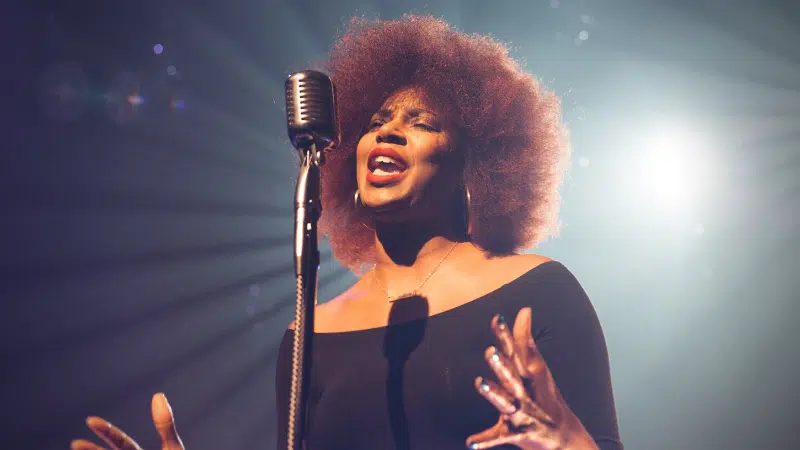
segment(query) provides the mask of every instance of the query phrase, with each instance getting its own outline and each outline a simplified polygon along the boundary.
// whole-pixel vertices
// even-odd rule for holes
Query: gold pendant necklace
[[[398,296],[392,297],[387,290],[381,285],[378,279],[376,270],[373,267],[373,278],[376,284],[386,295],[389,302],[392,303],[399,300],[416,296],[418,292],[440,267],[442,263],[446,260],[459,243],[457,241],[444,256],[435,266],[433,269],[413,291]]]

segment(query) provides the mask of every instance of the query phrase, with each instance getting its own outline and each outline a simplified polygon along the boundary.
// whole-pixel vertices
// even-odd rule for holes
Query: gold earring
[[[465,204],[464,211],[465,219],[464,217],[465,223],[465,229],[469,239],[472,235],[472,227],[470,210],[471,208],[471,197],[470,192],[468,188],[465,183],[464,189],[465,193]]]
[[[362,207],[362,204],[360,200],[360,197],[358,189],[355,192],[354,197],[354,201],[355,209],[358,210]]]
[[[359,212],[363,207],[363,203],[361,202],[359,193],[358,189],[357,189],[354,194],[354,205],[357,212]],[[361,225],[370,231],[374,231],[374,228],[371,228],[367,226],[364,222],[360,220]]]

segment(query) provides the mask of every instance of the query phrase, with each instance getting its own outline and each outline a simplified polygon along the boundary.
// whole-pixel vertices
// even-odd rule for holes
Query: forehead
[[[388,97],[382,105],[381,110],[395,111],[400,110],[420,110],[429,112],[433,114],[438,114],[440,113],[424,92],[418,88],[411,87],[402,89],[395,92]]]

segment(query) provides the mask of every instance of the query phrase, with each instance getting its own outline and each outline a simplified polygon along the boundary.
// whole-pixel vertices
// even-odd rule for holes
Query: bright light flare
[[[675,207],[687,202],[691,188],[687,185],[690,181],[687,176],[687,164],[682,149],[686,147],[678,135],[670,135],[657,138],[649,152],[644,169],[644,178],[649,188],[659,201],[669,206]]]
[[[640,153],[642,157],[639,169],[641,193],[648,198],[656,209],[663,208],[673,211],[685,211],[691,209],[707,189],[709,180],[707,163],[708,151],[706,140],[687,127],[673,126],[660,128],[653,132],[644,134],[639,142]]]

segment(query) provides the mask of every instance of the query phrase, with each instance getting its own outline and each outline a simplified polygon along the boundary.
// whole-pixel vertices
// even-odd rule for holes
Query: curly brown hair
[[[472,226],[471,241],[494,256],[508,254],[529,248],[557,231],[558,188],[569,159],[568,135],[561,116],[560,100],[510,57],[505,45],[487,36],[471,35],[455,30],[442,20],[428,16],[407,15],[398,20],[378,22],[356,17],[331,49],[326,68],[336,87],[342,138],[339,148],[329,154],[322,171],[322,199],[324,211],[320,224],[321,231],[328,236],[335,258],[357,274],[374,261],[374,232],[362,223],[352,199],[357,188],[355,156],[357,144],[370,118],[391,94],[401,88],[416,86],[433,97],[452,114],[457,126],[464,167],[464,181],[471,194],[470,214]]]

